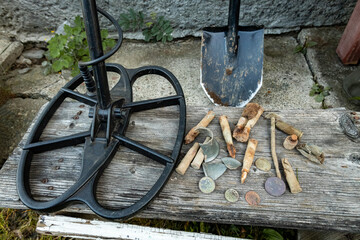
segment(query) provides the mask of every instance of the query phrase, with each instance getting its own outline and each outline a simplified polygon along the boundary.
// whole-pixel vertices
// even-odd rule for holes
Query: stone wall
[[[356,0],[263,0],[256,1],[251,0],[245,0],[241,1],[240,22],[241,25],[264,25],[268,32],[285,32],[291,30],[296,30],[300,27],[323,26],[346,24],[356,3]],[[98,0],[96,4],[109,12],[118,19],[120,14],[132,8],[138,11],[143,11],[146,15],[154,11],[159,15],[163,15],[172,22],[175,29],[174,33],[175,37],[190,35],[197,35],[202,28],[210,26],[219,26],[227,24],[228,1],[224,0],[190,0],[186,1],[172,0],[143,0],[139,1],[129,0]],[[0,28],[20,32],[45,33],[55,29],[66,20],[71,20],[77,15],[81,15],[80,0],[0,0]]]

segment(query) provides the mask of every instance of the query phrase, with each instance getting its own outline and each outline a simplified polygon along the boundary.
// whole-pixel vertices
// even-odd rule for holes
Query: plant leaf
[[[283,239],[282,235],[278,232],[276,230],[267,228],[263,230],[263,234],[262,235],[264,239],[269,240],[283,240]]]
[[[297,45],[294,50],[294,53],[298,53],[303,51],[303,46],[301,45]]]
[[[313,41],[309,41],[306,43],[306,47],[308,48],[313,47],[317,45],[317,42]]]
[[[324,100],[324,96],[323,93],[319,93],[321,94],[317,94],[315,97],[315,101],[318,102],[322,102]]]

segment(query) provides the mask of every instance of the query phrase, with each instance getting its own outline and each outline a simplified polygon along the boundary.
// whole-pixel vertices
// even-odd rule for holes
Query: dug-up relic
[[[356,126],[352,117],[345,113],[339,119],[339,124],[346,136],[351,140],[355,142],[360,142],[360,131]]]
[[[263,171],[267,171],[266,172],[270,171],[271,167],[271,163],[265,158],[258,158],[255,162],[255,166],[259,169]]]
[[[298,137],[294,134],[291,135],[286,137],[283,143],[284,148],[288,150],[291,150],[295,148],[298,143]]]
[[[254,191],[248,191],[245,195],[245,199],[248,204],[251,205],[257,205],[259,204],[261,200],[259,195]]]
[[[320,147],[319,147],[315,145],[303,143],[301,143],[297,145],[296,148],[302,155],[312,162],[319,164],[323,164],[324,160],[325,159],[324,154]]]
[[[268,119],[274,118],[275,119],[275,123],[276,127],[277,128],[282,131],[288,134],[289,135],[295,134],[298,138],[299,139],[301,139],[303,132],[300,130],[283,121],[282,121],[280,116],[274,113],[269,113],[264,116],[264,117]]]
[[[259,104],[255,103],[248,103],[244,109],[242,115],[238,121],[238,122],[233,132],[233,138],[234,138],[238,141],[243,142],[247,142],[249,138],[250,131],[254,126],[260,117],[264,110]]]
[[[233,158],[229,157],[224,157],[226,158],[222,158],[222,161],[227,168],[231,170],[233,170],[237,169],[237,168],[242,166],[242,163],[239,161]]]
[[[231,132],[227,116],[223,115],[219,117],[219,121],[222,131],[224,139],[227,145],[227,149],[229,154],[232,158],[235,158],[236,150],[234,146],[231,134]]]
[[[210,123],[215,117],[215,113],[213,111],[209,111],[206,115],[196,126],[191,129],[185,137],[184,140],[185,140],[185,144],[188,144],[192,142],[198,136],[200,132],[198,130],[199,127],[207,127]]]
[[[234,189],[231,188],[226,190],[224,196],[225,194],[225,199],[228,201],[233,203],[234,202],[238,201],[239,199],[239,193]]]
[[[191,163],[191,167],[197,170],[200,169],[201,166],[205,158],[205,157],[202,147],[201,149],[201,145],[200,143],[200,148],[197,153],[195,157]],[[210,139],[210,137],[206,137],[206,138],[203,144],[207,143]]]
[[[215,159],[218,155],[220,151],[220,147],[219,144],[213,136],[213,132],[209,129],[204,127],[200,127],[196,129],[197,131],[206,135],[207,136],[205,140],[201,145],[200,143],[200,148],[202,149],[204,156],[204,160],[205,162],[209,162]]]
[[[244,183],[247,176],[250,171],[250,169],[252,165],[258,142],[258,141],[254,139],[250,139],[248,142],[247,148],[245,154],[243,162],[243,165],[241,173],[241,181],[242,185]]]
[[[194,144],[188,151],[184,157],[181,161],[177,168],[175,169],[178,174],[183,175],[184,175],[188,168],[191,162],[194,158],[200,146],[198,142],[195,142]]]
[[[284,194],[286,190],[286,186],[284,182],[284,181],[277,177],[271,177],[267,179],[265,183],[265,188],[266,192],[272,196],[278,197]]]
[[[281,159],[285,175],[286,179],[290,189],[291,193],[297,193],[302,192],[302,190],[291,165],[287,158],[283,158]]]
[[[215,189],[215,184],[214,180],[209,177],[205,176],[206,177],[201,178],[199,182],[199,189],[204,193],[208,193],[206,194],[213,192]]]
[[[227,169],[227,168],[222,162],[219,162],[215,163],[203,163],[203,169],[205,176],[209,177],[215,181],[216,180],[221,176],[224,174]]]

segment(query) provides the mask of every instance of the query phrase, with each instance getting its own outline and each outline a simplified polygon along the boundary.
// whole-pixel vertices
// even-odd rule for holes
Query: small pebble
[[[18,72],[19,74],[23,74],[27,73],[32,69],[30,68],[22,68],[24,69],[19,69]]]

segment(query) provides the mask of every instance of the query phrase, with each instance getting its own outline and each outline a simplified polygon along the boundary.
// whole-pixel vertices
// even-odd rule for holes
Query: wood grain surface
[[[286,135],[276,129],[276,141],[278,158],[285,157],[289,160],[301,185],[303,192],[296,194],[291,194],[288,188],[282,197],[273,197],[266,193],[264,185],[267,178],[276,175],[273,163],[270,172],[263,172],[253,165],[244,184],[240,184],[241,169],[227,171],[216,182],[215,192],[206,195],[198,190],[198,182],[204,175],[202,170],[196,170],[190,167],[184,177],[174,172],[167,184],[151,204],[134,216],[138,217],[190,221],[198,221],[304,229],[327,229],[352,232],[360,232],[360,164],[349,159],[352,153],[360,154],[360,144],[352,142],[343,134],[338,122],[339,117],[346,109],[329,109],[327,110],[293,110],[275,111],[284,120],[305,132],[301,141],[321,146],[325,154],[325,161],[323,165],[317,165],[307,160],[295,150],[286,150],[281,146]],[[121,208],[133,204],[148,190],[161,174],[163,166],[128,149],[121,147],[99,181],[97,192],[98,200],[102,205],[113,208]],[[30,178],[34,199],[47,200],[57,197],[75,182],[81,171],[82,144],[36,155],[33,161]],[[126,136],[165,154],[169,154],[175,141],[178,121],[177,107],[168,107],[160,109],[144,111],[132,115]],[[78,102],[68,101],[60,107],[42,135],[42,139],[64,136],[89,129],[88,108],[82,108]],[[195,107],[187,106],[187,131],[197,124],[209,110],[213,110],[217,116],[208,127],[212,130],[221,148],[218,159],[227,156],[226,146],[221,133],[218,116],[227,115],[232,131],[241,115],[242,109],[227,107]],[[0,207],[17,208],[25,208],[18,198],[16,187],[16,175],[17,165],[27,134],[0,171]],[[271,161],[270,142],[270,121],[261,117],[249,136],[259,141],[254,158],[264,157]],[[92,213],[84,204],[74,204],[62,210],[62,212],[87,214]],[[250,206],[244,199],[245,193],[252,190],[259,194],[261,201],[258,206]],[[227,188],[235,188],[240,194],[240,200],[234,203],[227,202],[223,196]],[[236,158],[242,162],[247,144],[234,141],[236,151]],[[179,159],[183,157],[192,144],[184,145]],[[205,138],[199,134],[195,141],[202,142]],[[285,180],[281,164],[279,164],[282,175]]]

